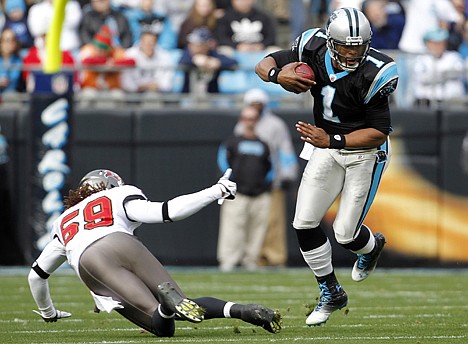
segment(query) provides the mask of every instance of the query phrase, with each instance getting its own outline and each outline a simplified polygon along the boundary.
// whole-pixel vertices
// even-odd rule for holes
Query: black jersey
[[[225,157],[229,166],[233,169],[233,173],[231,179],[237,183],[237,192],[249,196],[257,196],[271,189],[271,167],[270,152],[267,144],[259,139],[255,139],[245,138],[241,136],[233,136],[224,143],[221,148],[221,153],[220,158],[225,152]]]
[[[316,28],[305,31],[302,35],[297,38],[292,47],[289,62],[299,61],[307,63],[314,70],[317,84],[310,91],[314,99],[314,106],[313,110],[315,125],[322,128],[329,134],[347,134],[358,129],[367,128],[374,128],[388,135],[391,127],[388,97],[396,88],[398,77],[396,63],[388,56],[376,50],[371,48],[365,61],[353,72],[335,70],[332,65],[332,59],[326,46],[327,38],[324,30]],[[282,60],[280,67],[284,65],[286,61]]]

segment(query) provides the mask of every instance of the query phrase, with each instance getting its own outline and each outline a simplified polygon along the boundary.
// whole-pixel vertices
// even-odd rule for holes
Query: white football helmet
[[[363,63],[369,51],[371,42],[372,32],[369,21],[362,12],[355,8],[340,8],[332,13],[328,20],[326,27],[327,41],[327,45],[330,55],[339,65],[345,71],[351,72],[357,69],[361,63]]]
[[[109,170],[101,169],[97,169],[99,170],[94,170],[86,174],[81,180],[78,187],[82,187],[85,183],[93,187],[98,187],[102,184],[108,189],[124,185],[122,178],[116,173]]]

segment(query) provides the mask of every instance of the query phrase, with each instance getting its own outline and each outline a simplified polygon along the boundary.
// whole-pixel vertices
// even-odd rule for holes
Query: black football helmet
[[[112,171],[104,169],[98,169],[90,172],[85,175],[81,180],[79,184],[79,188],[86,184],[90,185],[92,187],[98,187],[102,184],[108,189],[124,185],[124,182],[120,176],[116,173]]]

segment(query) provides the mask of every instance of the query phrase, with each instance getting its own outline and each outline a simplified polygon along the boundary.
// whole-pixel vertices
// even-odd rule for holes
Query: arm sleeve
[[[222,197],[222,188],[216,184],[210,187],[195,193],[179,196],[166,202],[152,202],[144,200],[134,200],[128,201],[125,205],[126,212],[129,219],[144,223],[159,223],[177,221],[184,219],[196,213],[214,201]],[[167,214],[165,217],[162,210],[167,203]]]
[[[39,309],[44,317],[53,317],[56,313],[50,294],[48,282],[47,278],[61,265],[66,261],[66,256],[65,247],[61,244],[57,238],[55,238],[46,246],[41,254],[34,263],[28,277],[28,281],[32,295]]]
[[[292,62],[298,62],[296,55],[293,51],[289,50],[279,50],[281,51],[274,52],[268,55],[269,56],[275,59],[277,66],[280,68]]]

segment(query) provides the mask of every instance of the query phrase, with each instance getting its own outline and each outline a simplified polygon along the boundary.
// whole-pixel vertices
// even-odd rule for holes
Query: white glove
[[[44,316],[42,312],[35,310],[32,311],[42,317],[42,319],[46,322],[55,322],[59,319],[66,318],[70,317],[72,314],[64,311],[56,310],[55,316],[53,317],[48,317]]]
[[[218,200],[218,204],[222,204],[223,200],[226,199],[234,199],[237,191],[237,184],[233,181],[229,180],[229,176],[230,177],[232,173],[232,169],[228,168],[224,174],[219,180],[216,184],[220,186],[222,193],[222,198]]]

